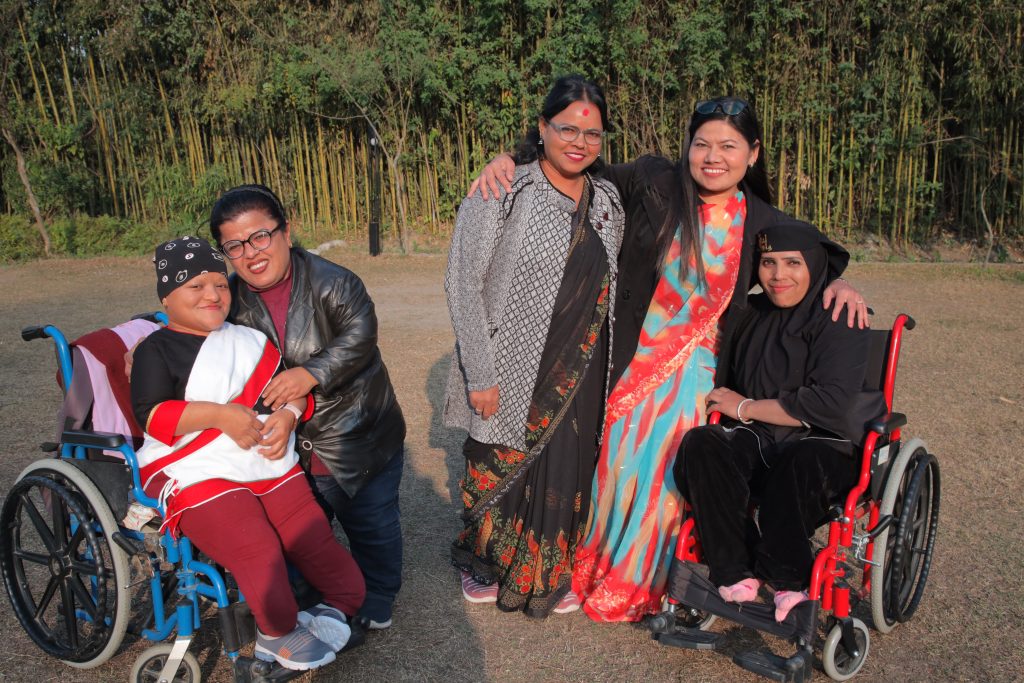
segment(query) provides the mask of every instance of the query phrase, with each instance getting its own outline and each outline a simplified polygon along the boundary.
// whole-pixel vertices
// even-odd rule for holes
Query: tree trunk
[[[22,152],[10,130],[6,128],[0,128],[0,132],[14,151],[16,158],[17,171],[25,189],[28,203],[35,219],[37,228],[43,240],[44,252],[47,257],[51,257],[51,245],[47,230],[42,217],[37,200],[32,189],[24,157]]]

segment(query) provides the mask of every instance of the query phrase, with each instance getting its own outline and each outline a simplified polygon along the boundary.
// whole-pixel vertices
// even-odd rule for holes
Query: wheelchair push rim
[[[128,556],[112,539],[119,528],[102,494],[85,474],[66,461],[37,461],[24,470],[10,491],[0,514],[0,568],[13,611],[30,638],[45,652],[76,668],[92,668],[106,662],[120,647],[129,621]]]
[[[884,633],[891,631],[897,624],[909,620],[915,612],[922,598],[930,569],[937,531],[941,487],[938,461],[921,445],[912,450],[901,471],[894,471],[886,486],[880,513],[892,515],[895,523],[875,540],[877,565],[872,568],[872,585],[871,596],[872,618],[876,629]]]

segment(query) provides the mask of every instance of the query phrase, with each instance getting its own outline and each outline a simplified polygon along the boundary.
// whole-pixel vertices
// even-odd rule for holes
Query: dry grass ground
[[[1024,321],[1024,270],[943,265],[855,264],[850,273],[876,310],[878,324],[887,324],[899,310],[912,313],[920,325],[907,336],[896,407],[911,417],[907,433],[924,438],[941,461],[944,485],[938,550],[924,603],[915,618],[886,636],[874,634],[861,681],[1024,681],[1019,645],[1024,637],[1024,571],[1021,548],[1022,486],[1024,482]],[[304,681],[588,681],[760,680],[735,668],[723,654],[660,648],[641,628],[592,624],[581,612],[538,621],[463,602],[447,558],[448,543],[460,525],[452,495],[459,477],[461,436],[440,426],[439,407],[452,339],[442,291],[443,255],[377,258],[337,251],[329,255],[362,275],[378,306],[382,348],[409,423],[407,467],[402,487],[403,520],[407,555],[404,585],[390,630],[372,635],[366,645]],[[59,393],[53,381],[52,355],[42,342],[22,343],[18,331],[28,323],[53,322],[74,336],[156,306],[150,263],[140,259],[101,259],[84,261],[57,261],[0,267],[0,488],[5,491],[23,467],[40,457],[38,442],[51,439]],[[0,598],[0,681],[123,681],[143,643],[127,642],[115,658],[96,671],[75,671],[43,655],[24,635],[5,600]],[[230,681],[229,667],[212,636],[199,654],[207,680]],[[748,646],[756,640],[737,631],[729,634],[725,655]]]

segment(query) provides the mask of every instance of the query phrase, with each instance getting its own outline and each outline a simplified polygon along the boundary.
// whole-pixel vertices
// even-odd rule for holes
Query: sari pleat
[[[713,389],[719,324],[735,289],[742,244],[746,205],[741,191],[723,206],[706,204],[702,206],[704,283],[697,278],[693,261],[681,278],[679,230],[670,248],[644,323],[636,353],[610,395],[606,411],[603,445],[596,468],[586,537],[577,552],[572,588],[584,599],[583,610],[597,621],[636,621],[660,608],[679,525],[681,495],[671,474],[676,454],[686,430],[704,423],[705,396]]]

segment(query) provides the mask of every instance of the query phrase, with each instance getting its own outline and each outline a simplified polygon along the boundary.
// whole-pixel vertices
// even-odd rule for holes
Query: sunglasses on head
[[[724,114],[730,116],[736,116],[749,107],[748,103],[743,100],[736,98],[723,98],[725,99],[704,100],[697,103],[695,107],[695,112],[704,115],[710,115],[720,111]]]

